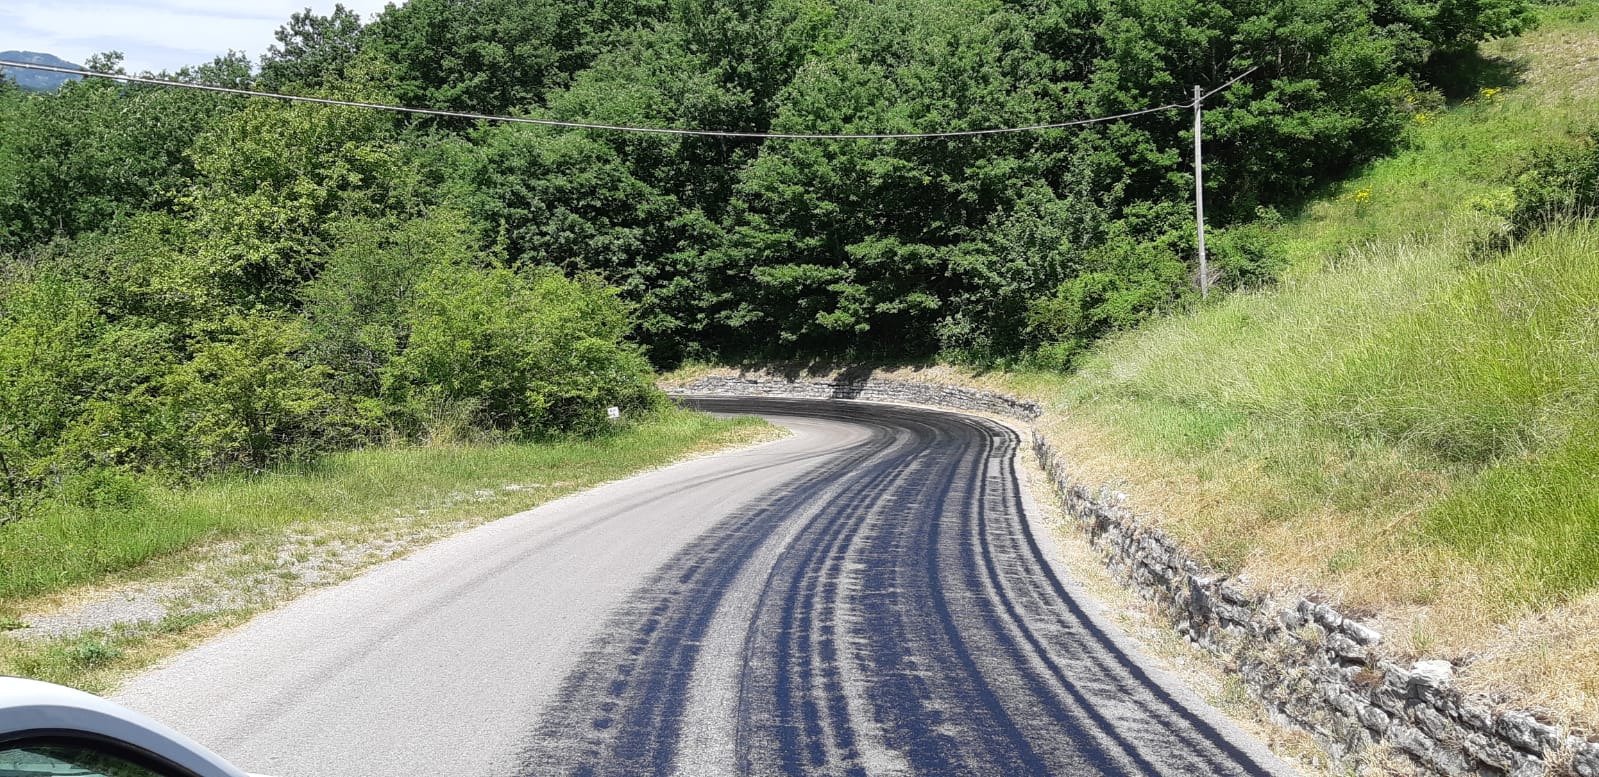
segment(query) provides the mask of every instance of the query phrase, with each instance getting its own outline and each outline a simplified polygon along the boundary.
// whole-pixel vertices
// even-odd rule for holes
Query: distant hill
[[[37,91],[54,91],[66,82],[80,79],[80,77],[49,72],[0,67],[0,72],[18,83],[22,88]],[[18,51],[0,52],[0,60],[38,64],[68,68],[83,69],[78,65],[46,53]]]

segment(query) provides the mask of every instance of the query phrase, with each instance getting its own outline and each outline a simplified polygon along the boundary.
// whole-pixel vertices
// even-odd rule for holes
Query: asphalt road
[[[1259,775],[1291,773],[1258,745],[1138,659],[1108,630],[1040,544],[1015,467],[1018,436],[1003,425],[961,415],[861,403],[715,399],[706,410],[759,413],[797,432],[785,440],[672,467],[577,495],[458,536],[338,587],[313,594],[127,684],[116,700],[167,721],[250,771],[284,777],[838,775]]]

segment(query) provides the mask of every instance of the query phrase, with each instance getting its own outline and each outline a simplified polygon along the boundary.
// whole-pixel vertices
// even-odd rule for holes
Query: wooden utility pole
[[[1196,200],[1196,216],[1198,247],[1199,282],[1202,298],[1208,298],[1208,291],[1210,283],[1205,230],[1202,144],[1203,121],[1202,88],[1198,84],[1194,88],[1194,157]]]

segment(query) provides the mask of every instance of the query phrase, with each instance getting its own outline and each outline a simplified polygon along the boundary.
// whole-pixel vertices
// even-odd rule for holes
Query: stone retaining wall
[[[1201,567],[1163,532],[1139,520],[1108,490],[1093,491],[1073,482],[1061,455],[1035,430],[1033,447],[1070,514],[1118,578],[1160,609],[1187,638],[1224,660],[1276,720],[1310,732],[1334,759],[1351,766],[1361,766],[1377,744],[1386,744],[1429,772],[1453,777],[1567,775],[1599,777],[1599,743],[1572,737],[1528,712],[1494,709],[1487,699],[1468,696],[1450,687],[1454,668],[1448,661],[1418,661],[1406,668],[1384,657],[1382,635],[1315,597],[1299,598],[1287,606],[1276,605]]]
[[[780,378],[711,376],[696,380],[668,393],[832,399],[849,399],[919,404],[1000,415],[1026,421],[1035,420],[1042,412],[1036,404],[997,393],[959,387],[875,378],[786,380]]]
[[[1118,578],[1165,614],[1181,634],[1226,662],[1277,721],[1312,733],[1332,758],[1351,767],[1365,765],[1378,744],[1403,754],[1426,772],[1457,777],[1564,775],[1599,777],[1599,737],[1576,738],[1528,712],[1496,709],[1485,699],[1466,695],[1452,688],[1453,665],[1446,661],[1419,661],[1405,667],[1385,657],[1381,635],[1312,595],[1284,605],[1251,594],[1234,581],[1205,569],[1162,532],[1120,505],[1120,495],[1074,483],[1063,456],[1035,429],[1031,443],[1070,515]],[[704,377],[673,393],[854,399],[912,403],[991,413],[1034,422],[1042,412],[1037,405],[1000,394],[964,388],[878,379],[789,381],[780,378]]]

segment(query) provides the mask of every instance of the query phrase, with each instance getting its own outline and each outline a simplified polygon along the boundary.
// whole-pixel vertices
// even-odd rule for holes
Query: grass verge
[[[135,506],[93,509],[54,504],[36,517],[0,529],[0,674],[28,676],[104,693],[126,674],[312,587],[345,580],[365,567],[401,555],[432,540],[613,480],[697,454],[778,437],[778,430],[752,418],[728,421],[672,409],[599,439],[532,444],[470,445],[365,450],[332,455],[312,464],[254,477],[228,477],[187,489],[156,489]],[[111,615],[84,618],[42,638],[19,629],[63,611],[102,609],[97,604],[136,600],[156,607],[154,619],[128,622]]]

